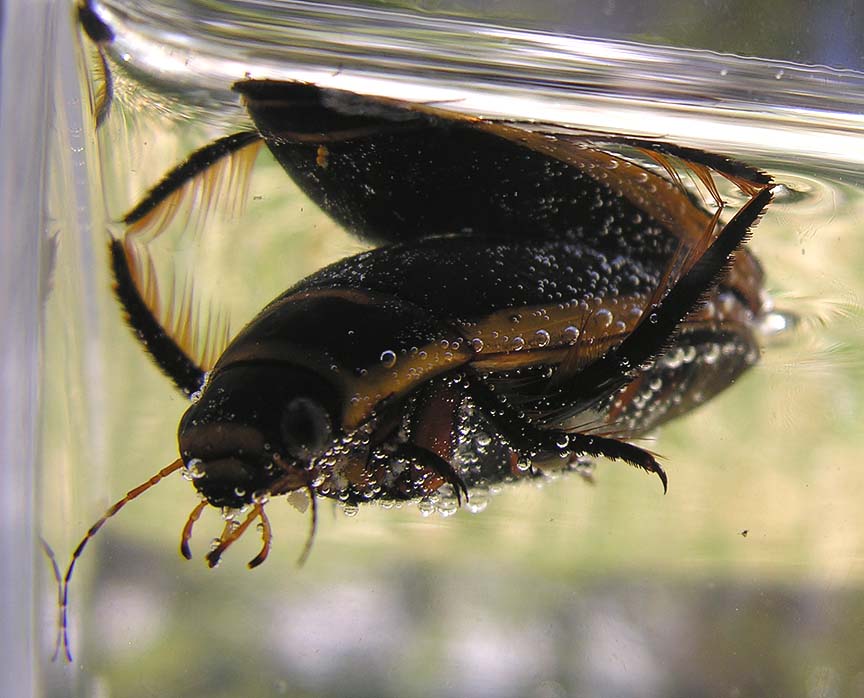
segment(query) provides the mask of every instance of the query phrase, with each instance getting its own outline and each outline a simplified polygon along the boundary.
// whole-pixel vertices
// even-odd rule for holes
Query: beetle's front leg
[[[490,422],[520,455],[531,458],[543,453],[554,453],[597,456],[602,456],[615,460],[622,460],[660,477],[665,492],[667,488],[667,477],[662,467],[653,455],[645,450],[621,440],[581,433],[570,433],[560,429],[547,429],[535,426],[504,402],[478,377],[473,376],[468,387],[468,393],[478,407],[482,409]]]
[[[458,503],[461,507],[463,493],[467,502],[469,496],[468,489],[464,480],[450,462],[444,459],[435,452],[424,447],[409,442],[400,445],[393,454],[396,457],[402,457],[412,461],[440,476],[446,483],[450,484],[456,496]]]

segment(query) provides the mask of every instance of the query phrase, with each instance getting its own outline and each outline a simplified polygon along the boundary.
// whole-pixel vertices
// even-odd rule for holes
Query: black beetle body
[[[543,134],[424,107],[301,84],[251,80],[235,84],[259,130],[233,134],[200,149],[172,171],[124,218],[128,236],[111,244],[117,295],[149,353],[182,390],[198,397],[179,425],[180,459],[208,503],[237,509],[296,489],[349,502],[424,497],[449,482],[458,497],[484,478],[453,463],[454,453],[464,451],[455,429],[466,413],[506,444],[507,465],[490,465],[496,477],[524,463],[570,462],[578,455],[608,455],[666,477],[653,455],[618,438],[637,435],[713,396],[757,359],[753,324],[762,309],[761,270],[753,257],[739,248],[771,197],[767,175],[719,156],[663,144],[624,140],[624,145],[656,161],[670,177],[618,154],[602,143],[620,144],[623,139]],[[234,339],[213,366],[202,366],[165,328],[143,294],[132,237],[165,223],[162,207],[214,164],[263,141],[299,186],[330,215],[361,238],[383,245],[315,273],[273,302]],[[751,197],[725,227],[707,213],[674,173],[669,158],[678,158],[721,204],[711,176],[715,170]],[[690,359],[703,352],[712,359],[697,368]],[[223,537],[224,544],[208,557],[212,564],[232,539]],[[658,359],[672,348],[682,361]],[[411,466],[415,475],[390,476]],[[198,508],[184,531],[184,547]]]
[[[420,241],[381,248],[339,262],[311,276],[274,301],[234,339],[215,366],[201,394],[182,419],[179,432],[181,457],[196,470],[195,485],[212,505],[238,507],[252,503],[256,496],[280,494],[309,486],[318,494],[351,502],[375,499],[412,499],[433,493],[445,480],[457,488],[484,482],[483,468],[463,472],[452,467],[458,411],[468,401],[488,408],[490,399],[500,400],[501,421],[484,417],[497,432],[507,432],[519,457],[566,456],[571,452],[562,445],[549,452],[548,437],[540,445],[511,432],[519,419],[560,436],[572,424],[584,424],[589,410],[612,413],[639,401],[613,401],[618,388],[638,378],[641,385],[709,398],[755,361],[758,347],[751,326],[760,309],[746,306],[730,287],[715,294],[710,315],[697,313],[677,336],[673,348],[684,353],[679,364],[658,362],[598,394],[579,385],[579,373],[631,335],[644,318],[663,271],[629,258],[610,259],[580,242],[524,242],[463,237],[431,237]],[[682,391],[685,380],[674,371],[693,367],[697,346],[714,359],[713,379]],[[653,418],[631,416],[631,436],[671,416],[675,400],[652,400]],[[576,356],[575,374],[563,392],[550,390],[566,356]],[[634,452],[621,456],[647,469],[660,471],[653,459]],[[394,463],[420,457],[415,474]],[[445,273],[449,282],[443,288],[437,281]],[[438,440],[428,433],[432,424],[438,432]]]
[[[552,135],[414,105],[299,84],[252,80],[236,83],[257,129],[228,136],[202,148],[165,176],[124,219],[126,235],[110,244],[116,294],[137,337],[162,370],[194,401],[179,423],[179,458],[116,503],[91,528],[74,552],[63,582],[63,629],[71,573],[86,544],[110,516],[170,473],[183,469],[203,496],[184,526],[181,549],[187,558],[192,526],[207,505],[247,511],[245,520],[230,519],[217,546],[206,555],[211,567],[255,519],[262,522],[264,545],[251,567],[268,555],[271,530],[263,508],[270,497],[305,489],[312,503],[312,533],[318,496],[346,502],[417,499],[451,488],[458,504],[470,488],[552,468],[569,468],[583,455],[623,460],[667,479],[654,455],[625,441],[710,399],[755,362],[759,351],[753,327],[762,311],[762,269],[740,246],[771,199],[770,177],[737,162],[685,148],[613,137]],[[231,341],[213,365],[196,358],[144,291],[134,238],[143,231],[159,233],[186,187],[218,162],[263,141],[309,198],[351,232],[382,247],[343,260],[311,275],[273,301]],[[672,169],[672,158],[681,162],[723,208],[711,175],[717,172],[750,197],[725,226],[704,210]],[[627,147],[661,166],[653,169],[612,151]]]

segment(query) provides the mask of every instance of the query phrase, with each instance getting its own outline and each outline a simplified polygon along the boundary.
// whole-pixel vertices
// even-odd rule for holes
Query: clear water
[[[72,166],[61,161],[54,189],[59,234],[47,321],[42,529],[62,559],[109,503],[176,457],[175,425],[187,405],[133,340],[109,291],[105,233],[168,169],[200,145],[250,124],[229,85],[245,76],[303,80],[359,92],[435,104],[486,117],[653,138],[737,157],[769,172],[783,186],[753,235],[752,248],[764,265],[776,304],[801,319],[796,329],[767,344],[760,364],[715,402],[661,430],[648,447],[661,454],[670,479],[669,494],[622,464],[600,463],[594,487],[577,478],[502,488],[480,513],[424,517],[417,507],[363,507],[352,517],[325,502],[313,555],[301,570],[294,563],[306,533],[306,519],[287,503],[270,505],[276,547],[268,563],[250,573],[243,563],[257,552],[257,540],[241,540],[215,572],[202,563],[207,541],[222,527],[215,515],[201,520],[193,542],[193,563],[176,555],[181,526],[196,500],[187,481],[172,477],[112,520],[82,560],[72,592],[72,665],[50,664],[54,611],[50,578],[44,583],[44,687],[53,695],[118,696],[654,696],[852,696],[864,690],[864,522],[860,511],[864,360],[864,246],[859,229],[864,213],[864,76],[858,73],[629,43],[578,39],[392,11],[291,3],[275,3],[111,4],[99,8],[117,34],[109,53],[115,98],[109,118],[97,133],[87,121],[69,145],[84,148],[91,187],[90,226],[68,202],[87,203],[65,183]],[[268,154],[260,154],[242,212],[215,214],[190,235],[178,226],[153,249],[161,273],[183,280],[193,268],[196,290],[227,308],[235,329],[284,288],[327,263],[361,248],[304,199]],[[94,53],[81,49],[82,85],[93,79]]]

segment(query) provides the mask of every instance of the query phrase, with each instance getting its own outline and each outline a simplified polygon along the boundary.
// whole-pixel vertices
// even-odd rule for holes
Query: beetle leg
[[[182,531],[180,550],[181,554],[185,559],[190,560],[192,556],[189,544],[194,524],[199,518],[204,509],[208,504],[207,500],[202,500],[191,512]]]
[[[452,486],[460,506],[462,492],[468,500],[468,490],[463,480],[450,463],[454,447],[453,439],[457,409],[463,398],[463,392],[453,389],[449,382],[439,380],[428,384],[417,397],[415,411],[411,418],[412,424],[410,442],[412,455],[402,453],[409,457],[413,457],[442,477]]]
[[[707,293],[728,266],[730,257],[748,238],[750,230],[772,198],[772,191],[766,187],[745,204],[726,225],[714,241],[657,305],[648,305],[642,320],[621,344],[574,375],[559,378],[560,386],[554,389],[558,398],[573,404],[576,413],[600,398],[622,387],[632,380],[632,375],[621,367],[635,368],[660,355],[683,320],[691,311],[701,306]]]
[[[271,548],[272,540],[272,529],[268,518],[262,506],[258,512],[261,519],[262,548],[256,557],[249,561],[247,565],[249,569],[253,569],[265,561]]]
[[[310,529],[303,549],[297,561],[298,567],[302,567],[305,563],[311,551],[317,528],[317,518],[318,516],[317,501],[314,488],[311,484],[307,484],[307,489],[311,504],[311,510]]]
[[[245,177],[250,170],[261,144],[261,136],[255,131],[243,131],[219,139],[195,151],[182,163],[169,172],[160,182],[151,189],[137,205],[124,216],[123,222],[128,226],[124,238],[143,235],[154,238],[162,233],[178,214],[184,202],[194,200],[196,206],[206,214],[213,202],[223,192],[217,181],[224,171],[233,175],[235,195],[242,198],[246,189]]]
[[[558,429],[548,429],[535,426],[498,398],[478,377],[469,383],[468,393],[478,406],[482,408],[493,425],[518,453],[532,458],[541,453],[582,454],[605,457],[615,460],[622,460],[656,475],[661,479],[665,493],[668,482],[666,474],[654,456],[647,451],[626,442],[611,438],[577,433],[571,433]]]
[[[188,396],[200,389],[204,382],[205,372],[184,349],[158,319],[142,294],[134,275],[126,249],[120,240],[112,239],[110,246],[111,264],[114,277],[114,293],[124,309],[127,321],[139,340],[158,366],[175,384],[184,393]]]
[[[250,524],[263,513],[263,505],[256,504],[245,520],[239,525],[235,527],[226,526],[220,541],[216,547],[208,553],[206,557],[209,567],[213,568],[217,565],[222,555],[228,547],[241,537]]]
[[[406,443],[400,445],[392,455],[416,461],[422,466],[432,471],[444,479],[452,487],[460,507],[463,493],[467,502],[469,494],[467,486],[461,476],[449,462],[433,451],[413,443]]]

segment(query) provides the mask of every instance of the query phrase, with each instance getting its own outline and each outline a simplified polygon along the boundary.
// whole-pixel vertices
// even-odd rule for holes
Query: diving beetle
[[[254,521],[260,521],[264,546],[248,566],[260,565],[270,552],[270,525],[263,508],[272,497],[305,490],[311,502],[311,530],[300,559],[311,549],[319,496],[347,502],[418,499],[449,487],[460,502],[474,485],[550,468],[567,468],[580,456],[603,456],[635,465],[668,481],[655,456],[625,440],[709,400],[757,360],[754,323],[762,311],[762,272],[756,259],[740,248],[771,199],[771,178],[747,165],[691,149],[637,139],[548,133],[416,105],[300,84],[250,80],[235,84],[257,128],[207,145],[166,175],[124,219],[127,233],[109,244],[115,291],[131,327],[155,362],[193,401],[178,426],[179,458],[111,506],[77,545],[62,582],[63,631],[72,571],[90,538],[121,508],[171,473],[184,470],[202,497],[182,529],[181,552],[188,558],[192,527],[207,506],[243,511],[206,556],[211,567]],[[349,231],[381,246],[335,263],[306,278],[275,299],[233,339],[210,367],[197,360],[146,290],[135,239],[143,233],[158,234],[169,217],[164,207],[218,162],[263,142],[311,199]],[[714,172],[734,183],[749,198],[724,225]],[[711,215],[682,183],[672,161],[704,185],[719,206]],[[637,153],[657,167],[617,153],[619,148]]]

